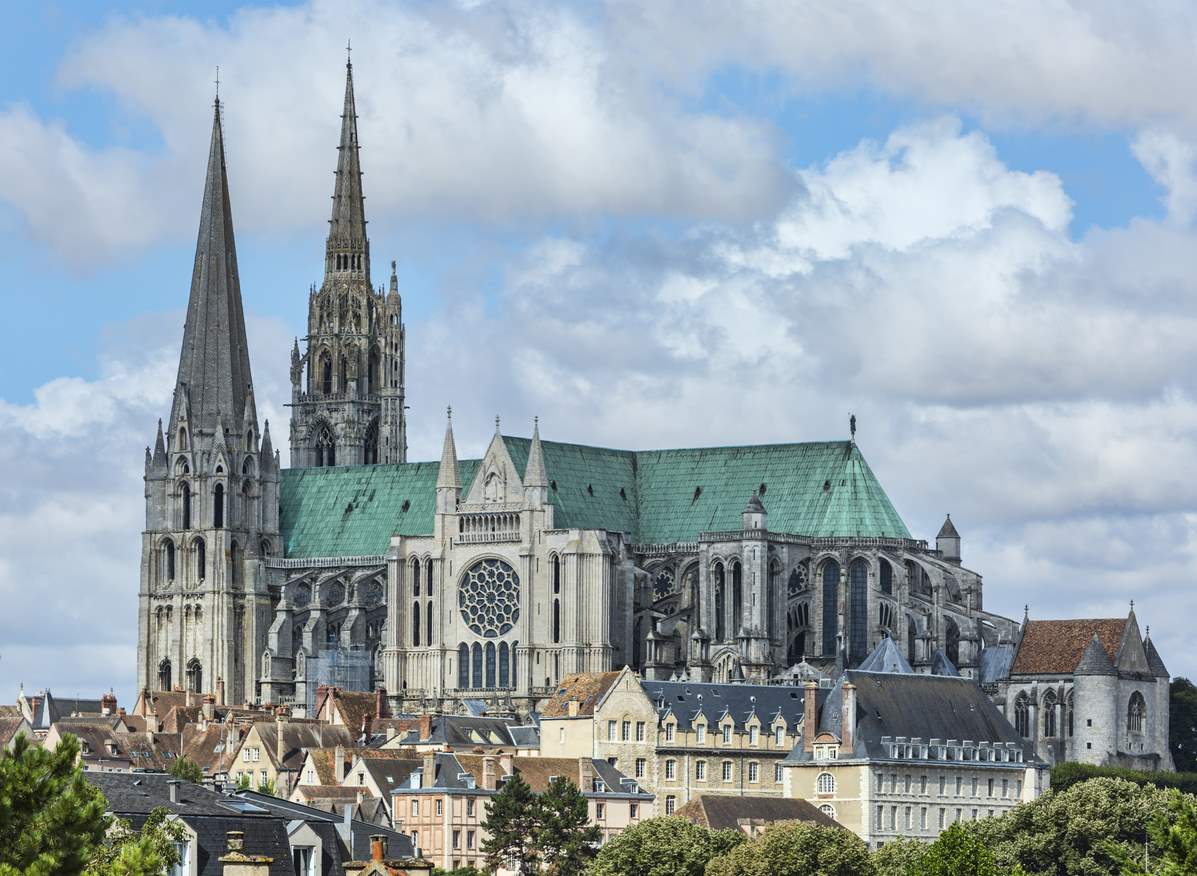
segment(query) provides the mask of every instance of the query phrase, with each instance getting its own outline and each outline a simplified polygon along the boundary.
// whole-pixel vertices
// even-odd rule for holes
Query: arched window
[[[554,643],[560,643],[561,639],[560,599],[554,597],[552,611],[552,623],[553,627],[552,632]]]
[[[420,638],[421,616],[421,608],[419,602],[414,602],[412,612],[412,646],[418,647],[421,643]]]
[[[1127,722],[1128,732],[1139,734],[1144,733],[1145,727],[1146,705],[1143,696],[1137,691],[1131,695],[1128,703]]]
[[[434,637],[433,624],[434,617],[433,610],[433,604],[430,599],[426,605],[426,640],[429,645],[434,644],[433,637]]]
[[[945,652],[947,657],[954,665],[959,666],[960,661],[959,654],[960,631],[956,623],[951,617],[945,618]]]
[[[892,576],[893,572],[891,566],[886,560],[882,559],[879,561],[880,575],[880,588],[883,593],[892,595]]]
[[[206,546],[203,538],[197,538],[194,543],[194,548],[196,564],[196,579],[201,581],[206,579]]]
[[[554,594],[560,594],[561,590],[561,574],[560,557],[555,554],[550,557],[550,564],[552,584]]]
[[[472,688],[483,688],[483,664],[482,649],[480,643],[473,643],[471,651],[472,675]]]
[[[1073,737],[1074,733],[1074,703],[1073,692],[1069,691],[1066,700],[1065,708],[1066,732],[1068,737]]]
[[[907,614],[906,619],[907,653],[907,657],[908,661],[912,662],[916,661],[916,641],[918,630],[918,626],[917,622],[913,616]]]
[[[188,482],[181,483],[180,492],[182,511],[182,529],[189,529],[191,526],[191,491]]]
[[[158,676],[159,690],[166,691],[172,690],[172,671],[171,662],[168,658],[161,661],[158,668]]]
[[[379,460],[379,420],[374,418],[368,426],[365,434],[364,449],[364,464],[377,464]]]
[[[743,624],[742,606],[742,566],[737,560],[731,564],[732,584],[732,622],[730,633],[733,637],[739,635]]]
[[[163,541],[162,548],[162,564],[161,568],[164,581],[173,581],[175,577],[175,547],[173,541],[168,538]]]
[[[510,656],[508,643],[504,642],[499,644],[498,653],[498,671],[499,687],[504,688],[508,687],[510,683]]]
[[[1019,694],[1016,698],[1014,707],[1015,717],[1015,728],[1019,735],[1025,738],[1030,738],[1029,700],[1025,692]]]
[[[192,692],[197,693],[203,693],[203,680],[202,667],[198,659],[193,658],[188,662],[186,670],[187,689]]]
[[[1052,738],[1057,736],[1057,698],[1054,691],[1050,690],[1044,695],[1042,704],[1043,712],[1043,734],[1045,738]]]
[[[835,808],[830,804],[822,804],[819,808],[823,814],[834,820],[837,817]]]
[[[470,688],[470,683],[469,671],[470,665],[470,656],[469,647],[464,643],[460,643],[458,650],[458,687],[462,689]]]
[[[320,362],[320,370],[321,392],[325,395],[330,395],[332,392],[332,365],[331,356],[326,352],[321,355]]]
[[[714,574],[714,598],[715,620],[715,641],[724,641],[726,637],[725,616],[725,576],[723,563],[716,563],[713,570]]]
[[[836,780],[832,773],[824,772],[818,775],[816,781],[816,789],[818,794],[835,794],[837,785]]]
[[[178,445],[176,449],[178,451],[185,451],[188,449],[187,438],[187,432],[184,427],[180,427],[178,431]]]
[[[336,465],[336,446],[335,437],[331,428],[328,424],[322,424],[318,431],[315,445],[316,467],[331,467]]]
[[[496,650],[494,642],[487,642],[485,646],[485,688],[495,688],[496,678]]]
[[[855,665],[864,660],[868,652],[867,582],[868,578],[868,563],[862,558],[857,558],[849,566],[849,607],[850,611],[849,642],[850,662]]]
[[[217,529],[223,528],[224,522],[225,500],[225,490],[223,484],[216,484],[213,490],[213,527]]]
[[[418,559],[412,559],[412,595],[418,598],[421,594],[421,566]]]
[[[368,369],[367,373],[368,383],[367,392],[373,394],[377,393],[381,387],[380,378],[380,354],[376,346],[370,350],[368,362]]]
[[[837,648],[838,592],[840,573],[840,565],[834,560],[827,560],[822,567],[822,581],[823,585],[822,602],[822,638],[823,654],[827,656],[835,656]]]

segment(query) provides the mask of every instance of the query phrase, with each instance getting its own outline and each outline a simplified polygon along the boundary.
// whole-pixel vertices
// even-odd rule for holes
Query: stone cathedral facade
[[[448,709],[479,698],[516,711],[531,711],[567,674],[631,666],[648,678],[782,683],[856,667],[884,637],[892,638],[915,671],[973,676],[1008,710],[1024,687],[1007,696],[1012,668],[1030,664],[1051,675],[1058,667],[1016,658],[1027,626],[985,610],[982,576],[963,565],[960,534],[949,517],[932,543],[911,534],[851,436],[847,440],[735,447],[626,451],[543,440],[534,422],[529,439],[505,434],[499,420],[482,459],[458,459],[450,414],[440,461],[406,462],[405,333],[394,261],[388,289],[372,287],[352,74],[349,66],[323,281],[309,290],[307,334],[291,351],[291,468],[282,469],[266,423],[259,432],[244,327],[219,110],[217,106],[174,405],[146,458],[147,515],[141,567],[139,685],[151,689],[182,685],[234,701],[307,704],[321,682],[385,690],[395,710]],[[1152,720],[1167,726],[1167,698],[1151,687]],[[1168,683],[1153,647],[1145,684]],[[1111,654],[1115,672],[1139,672],[1129,658]]]

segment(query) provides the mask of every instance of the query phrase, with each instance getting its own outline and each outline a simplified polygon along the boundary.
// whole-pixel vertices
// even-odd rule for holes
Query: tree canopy
[[[1169,734],[1170,746],[1176,769],[1181,772],[1197,772],[1197,687],[1185,677],[1177,677],[1170,684]]]
[[[599,851],[589,872],[593,876],[702,876],[710,860],[743,842],[745,838],[739,831],[711,831],[676,815],[649,819],[630,827],[606,843]]]
[[[725,854],[715,858],[706,866],[706,876],[872,876],[874,869],[867,845],[854,834],[844,829],[823,827],[809,822],[793,821],[774,825],[752,840],[738,845]]]
[[[535,844],[541,858],[551,874],[580,874],[594,855],[602,836],[601,829],[590,822],[587,800],[576,786],[567,778],[555,777],[538,799],[538,825]]]
[[[515,773],[509,777],[491,800],[483,826],[487,834],[482,846],[488,865],[494,868],[505,866],[523,875],[535,872],[539,859],[536,841],[540,813],[535,794],[519,774]]]

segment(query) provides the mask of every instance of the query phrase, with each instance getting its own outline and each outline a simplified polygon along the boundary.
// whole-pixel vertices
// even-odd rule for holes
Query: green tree
[[[982,819],[966,826],[993,852],[999,869],[1010,870],[1019,864],[1028,874],[1050,874],[1058,876],[1096,876],[1121,873],[1122,854],[1141,854],[1148,824],[1156,815],[1165,811],[1172,791],[1137,784],[1128,780],[1102,777],[1076,784],[1060,792],[1050,791],[1033,802],[1016,807],[1001,817]],[[1151,849],[1151,856],[1156,858],[1157,850]]]
[[[53,751],[30,744],[26,737],[18,737],[10,754],[0,756],[0,876],[22,873],[32,876],[82,873],[96,847],[102,846],[110,820],[106,815],[107,804],[101,792],[84,780],[77,763],[80,747],[76,737],[65,735]]]
[[[529,874],[535,871],[539,858],[536,846],[536,838],[539,821],[539,808],[536,796],[518,773],[514,773],[504,783],[501,789],[491,798],[486,817],[482,825],[488,835],[482,845],[488,865],[494,868],[506,866],[520,874]]]
[[[250,790],[252,786],[252,779],[250,775],[246,773],[239,773],[236,782],[236,790]]]
[[[587,801],[576,785],[567,778],[555,777],[537,799],[539,824],[536,833],[535,845],[543,862],[551,874],[577,874],[583,872],[588,862],[594,857],[602,835],[600,828],[590,822]]]
[[[1127,876],[1186,876],[1197,872],[1197,797],[1171,790],[1165,810],[1153,816],[1147,830],[1149,842],[1134,849],[1120,848],[1114,853],[1121,865],[1121,872]]]
[[[710,861],[706,869],[706,876],[873,876],[873,865],[867,846],[854,834],[842,828],[822,826],[807,822],[795,821],[774,825],[755,838]]]
[[[175,759],[170,768],[169,773],[176,778],[198,784],[202,783],[204,778],[203,771],[195,762],[184,756],[180,756],[179,758]]]
[[[599,851],[589,870],[590,876],[702,876],[709,860],[725,853],[744,841],[744,835],[737,831],[712,831],[675,816],[648,819],[627,829],[607,842]]]
[[[1176,769],[1181,772],[1197,772],[1197,687],[1185,677],[1177,677],[1171,682],[1170,689],[1169,734],[1171,751]]]
[[[899,838],[887,842],[873,853],[872,858],[876,876],[908,876],[921,861],[930,846],[916,839]]]
[[[970,831],[962,823],[957,822],[941,833],[936,841],[928,847],[926,852],[908,872],[908,876],[955,876],[966,873],[976,876],[999,876],[999,871],[994,854],[974,831]]]
[[[266,779],[262,779],[258,784],[256,791],[261,794],[271,796],[276,796],[276,786],[273,780]]]
[[[117,820],[107,813],[108,804],[99,789],[86,782],[77,761],[80,746],[76,738],[67,734],[53,751],[32,745],[23,737],[17,739],[11,753],[0,752],[0,876],[151,876],[158,876],[178,861],[173,843],[182,836],[182,827],[168,820],[164,809],[153,812],[140,831],[133,831],[126,821]]]

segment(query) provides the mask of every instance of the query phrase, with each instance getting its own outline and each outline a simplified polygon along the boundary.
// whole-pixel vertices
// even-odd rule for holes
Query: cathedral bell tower
[[[406,462],[406,433],[404,400],[405,336],[397,278],[392,260],[389,290],[371,287],[369,240],[366,233],[352,67],[347,63],[346,85],[330,227],[325,249],[323,283],[310,289],[308,324],[302,355],[298,339],[291,353],[292,409],[290,439],[292,468]]]
[[[219,98],[216,103],[190,292],[173,403],[165,433],[160,420],[152,452],[146,449],[145,472],[146,519],[140,572],[138,682],[142,690],[188,689],[198,694],[220,692],[233,704],[253,699],[256,666],[272,613],[261,559],[278,551],[279,462],[269,436],[269,423],[260,433],[253,392],[225,162]]]

